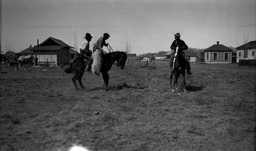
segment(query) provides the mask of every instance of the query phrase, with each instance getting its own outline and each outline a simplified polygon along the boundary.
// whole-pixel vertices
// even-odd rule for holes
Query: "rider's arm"
[[[188,48],[188,47],[184,41],[182,41],[182,46],[181,44],[182,50],[187,50]]]
[[[170,47],[171,50],[175,50],[176,49],[176,45],[174,40],[172,44]]]
[[[106,48],[109,44],[105,42],[107,41],[103,40],[103,46],[106,46]]]

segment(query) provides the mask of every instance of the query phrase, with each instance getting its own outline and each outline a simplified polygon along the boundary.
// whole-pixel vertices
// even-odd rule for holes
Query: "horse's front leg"
[[[173,77],[173,73],[171,73],[170,78],[170,87],[172,90],[171,90],[173,94],[174,92],[174,87],[173,85],[173,90],[172,87]]]
[[[76,89],[77,91],[78,89],[78,85],[77,87],[76,81],[78,78],[78,74],[76,72],[72,79],[73,82]]]
[[[78,75],[78,80],[81,88],[84,89],[85,89],[85,88],[82,82],[82,77],[84,73],[84,72]]]
[[[109,78],[109,74],[106,72],[102,72],[102,74],[104,81],[105,86],[105,90],[108,91],[108,86]]]

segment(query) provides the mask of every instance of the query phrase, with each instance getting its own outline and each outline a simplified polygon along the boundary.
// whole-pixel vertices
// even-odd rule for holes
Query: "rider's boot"
[[[192,75],[191,70],[187,70],[187,74],[190,75]]]

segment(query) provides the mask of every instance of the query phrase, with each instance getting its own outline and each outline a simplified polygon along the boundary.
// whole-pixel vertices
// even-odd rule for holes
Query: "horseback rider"
[[[92,56],[93,60],[92,69],[92,73],[97,74],[95,75],[99,75],[101,68],[103,60],[102,55],[107,53],[103,50],[103,46],[107,47],[110,45],[105,41],[111,36],[107,33],[104,33],[102,37],[99,38],[96,42],[93,47],[93,52]],[[108,50],[110,51],[109,48]]]
[[[109,45],[110,44],[106,43],[106,40],[111,36],[107,33],[104,33],[103,36],[98,39],[94,45],[93,49],[93,53],[96,49],[100,49],[103,54],[107,53],[103,50],[103,46],[108,47]]]
[[[179,38],[181,37],[180,33],[176,33],[174,36],[175,39],[170,47],[173,51],[171,55],[171,57],[170,64],[172,69],[171,71],[173,74],[174,69],[173,65],[174,55],[176,51],[177,46],[180,52],[181,50],[180,54],[181,52],[182,56],[186,63],[187,72],[190,76],[192,74],[191,72],[190,63],[186,56],[185,55],[184,50],[187,50],[188,48],[188,47],[184,41]]]
[[[92,40],[92,37],[90,33],[86,33],[85,37],[84,37],[85,39],[80,48],[80,56],[82,59],[82,60],[86,59],[88,61],[87,66],[85,70],[88,71],[92,70],[91,69],[92,61],[93,61],[91,57],[92,53],[93,52],[89,49],[90,45],[90,41]]]

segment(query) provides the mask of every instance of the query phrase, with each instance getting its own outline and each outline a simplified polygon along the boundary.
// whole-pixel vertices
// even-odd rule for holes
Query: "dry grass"
[[[31,72],[21,70],[17,71],[9,68],[4,69],[8,74],[1,74],[1,128],[0,145],[2,151],[15,150],[33,150],[42,151],[65,150],[74,143],[89,147],[92,151],[144,151],[153,150],[157,151],[186,150],[255,150],[255,102],[256,70],[248,67],[240,67],[234,64],[224,65],[212,65],[192,64],[193,76],[186,76],[188,93],[171,93],[169,83],[169,68],[167,63],[157,63],[155,70],[151,68],[144,68],[129,64],[124,70],[120,70],[115,67],[110,71],[110,91],[104,91],[102,78],[91,74],[85,73],[83,80],[86,89],[76,91],[71,81],[71,77],[64,73],[62,68],[33,68]]]

